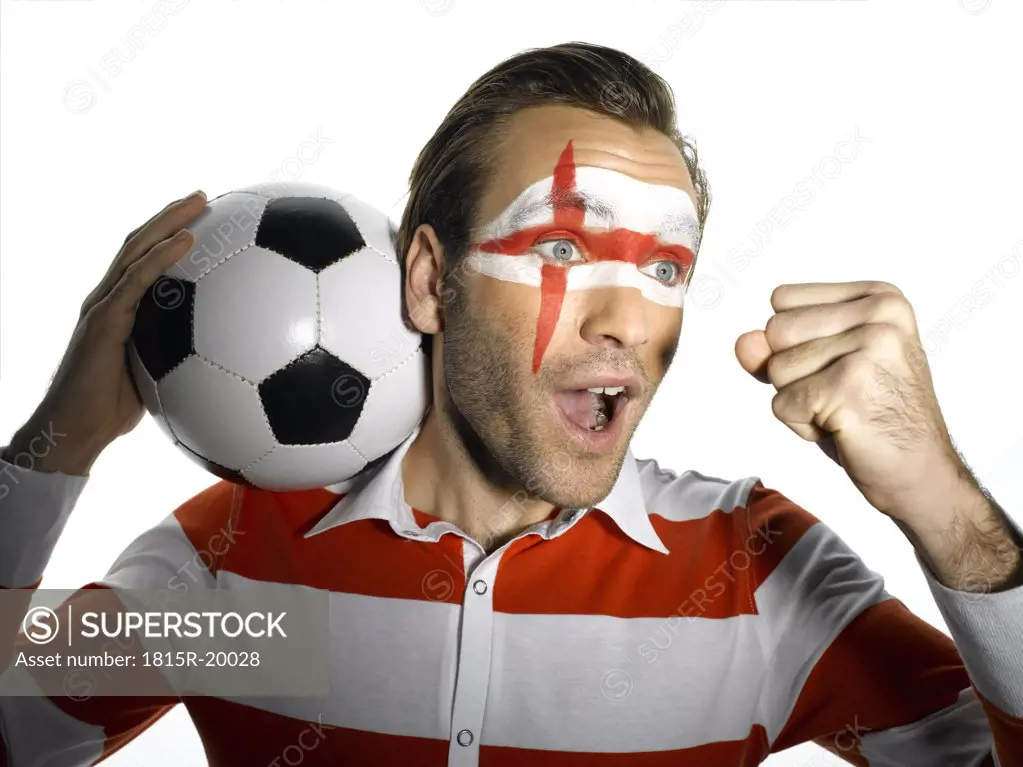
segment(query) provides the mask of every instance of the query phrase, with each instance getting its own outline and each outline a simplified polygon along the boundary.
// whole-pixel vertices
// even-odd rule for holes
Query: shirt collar
[[[362,478],[326,487],[329,491],[346,493],[305,536],[307,538],[337,526],[358,520],[377,519],[388,521],[396,533],[403,536],[424,537],[410,506],[405,502],[401,468],[404,457],[422,427],[420,423],[406,440],[393,451],[377,470]],[[669,553],[651,523],[647,511],[635,458],[629,449],[626,454],[618,479],[607,496],[593,507],[607,515],[619,529],[637,543],[664,554]],[[441,523],[441,529],[454,529],[449,523]]]

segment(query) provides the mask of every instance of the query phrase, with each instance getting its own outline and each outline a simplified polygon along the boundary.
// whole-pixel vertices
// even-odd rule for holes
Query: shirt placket
[[[477,767],[491,670],[494,622],[493,601],[493,587],[500,563],[512,544],[531,535],[543,541],[560,535],[579,519],[582,509],[566,509],[556,521],[549,520],[535,524],[488,556],[478,544],[459,531],[451,530],[463,538],[463,564],[466,575],[459,634],[458,659],[451,720],[448,767]]]
[[[462,616],[460,628],[458,664],[452,711],[448,767],[477,767],[479,759],[479,750],[490,675],[493,644],[493,583],[504,549],[484,558],[484,552],[473,542],[466,540],[464,544],[467,579],[462,604]]]

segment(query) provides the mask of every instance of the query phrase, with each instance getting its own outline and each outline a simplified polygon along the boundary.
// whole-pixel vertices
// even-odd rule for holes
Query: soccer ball
[[[189,228],[197,237],[190,252],[155,281],[139,305],[128,349],[130,368],[143,402],[166,434],[191,458],[220,478],[273,491],[312,489],[346,482],[379,463],[414,431],[429,403],[428,372],[419,334],[405,327],[401,313],[402,279],[393,243],[395,232],[389,217],[354,196],[319,185],[275,182],[240,188],[212,199]]]

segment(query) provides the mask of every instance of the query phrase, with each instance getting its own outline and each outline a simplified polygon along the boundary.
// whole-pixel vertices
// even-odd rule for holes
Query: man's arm
[[[1018,718],[1023,711],[1023,561],[1020,548],[1023,531],[981,487],[963,463],[956,485],[915,511],[906,509],[896,523],[913,544],[930,588],[968,670],[975,687],[980,690],[1002,765],[1023,763],[1023,721]],[[1017,717],[1007,716],[1010,705]],[[902,521],[919,518],[919,524]],[[1010,749],[1017,762],[1010,761]]]
[[[140,299],[163,272],[185,256],[195,237],[186,228],[206,207],[206,195],[198,191],[169,205],[128,234],[102,279],[84,301],[71,339],[44,397],[4,450],[0,467],[0,586],[19,590],[16,596],[5,594],[5,609],[0,619],[0,671],[11,661],[14,640],[31,598],[91,466],[108,444],[132,430],[145,413],[125,353]],[[37,697],[0,698],[0,750],[19,764],[93,764],[121,745],[124,735],[154,720],[169,702],[136,700],[118,702],[99,696],[69,706],[69,697]],[[68,600],[112,607],[113,591],[88,587]],[[164,551],[159,540],[153,542],[156,554],[141,567],[123,563],[130,573],[141,577],[159,573]],[[29,674],[24,666],[11,666],[3,681],[20,680],[30,686],[37,673]],[[176,555],[185,550],[170,543],[167,551]],[[121,562],[114,569],[123,575]]]
[[[974,593],[1000,592],[1023,586],[1023,532],[982,486],[959,453],[955,451],[954,460],[939,464],[926,480],[903,492],[888,514],[913,545],[927,575],[949,589]]]
[[[948,589],[926,574],[955,641],[918,617],[885,591],[883,577],[873,572],[824,524],[778,492],[758,486],[748,500],[752,529],[770,531],[771,544],[755,559],[757,608],[768,627],[765,638],[772,670],[761,702],[773,753],[811,740],[853,764],[885,764],[917,767],[971,765],[1023,766],[1023,665],[1018,648],[1023,612],[1023,588],[982,595]]]
[[[17,594],[5,594],[4,610],[0,615],[0,671],[6,667],[10,658],[11,644],[30,602],[32,593],[39,585],[45,567],[72,510],[87,481],[87,477],[60,473],[46,473],[34,470],[39,461],[40,450],[13,450],[6,446],[0,452],[0,589],[17,590]]]
[[[80,691],[81,684],[62,695],[42,693],[64,688],[60,676],[67,674],[67,669],[31,668],[11,665],[0,679],[0,765],[95,765],[140,735],[181,700],[156,670],[133,669],[124,671],[133,689],[166,690],[166,694],[115,696]],[[103,579],[78,590],[56,610],[63,623],[70,611],[117,609],[113,588],[167,590],[183,584],[200,588],[214,588],[217,557],[198,555],[203,550],[202,535],[221,530],[235,508],[236,487],[220,482],[186,502],[160,523],[140,536],[122,552]],[[46,563],[87,478],[54,472],[27,471],[0,460],[0,475],[8,480],[0,505],[0,586],[24,590],[26,603],[40,582]],[[6,657],[38,650],[14,625],[3,638]],[[17,685],[18,690],[38,690],[39,695],[2,696],[5,685]],[[103,678],[97,683],[122,684],[114,669],[114,679]]]

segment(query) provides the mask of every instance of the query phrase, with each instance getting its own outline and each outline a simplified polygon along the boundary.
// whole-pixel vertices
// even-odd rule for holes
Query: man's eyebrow
[[[663,235],[681,234],[686,236],[693,245],[693,251],[696,252],[699,248],[701,235],[699,222],[688,213],[680,212],[672,213],[662,222],[659,232]]]
[[[599,218],[611,228],[618,228],[618,216],[612,207],[602,199],[594,195],[578,191],[556,193],[552,190],[540,198],[532,201],[515,210],[508,220],[509,229],[516,230],[520,229],[538,213],[544,212],[557,204],[582,210]]]
[[[613,206],[598,196],[584,191],[573,190],[569,192],[556,193],[552,190],[538,198],[524,204],[512,212],[505,224],[508,230],[517,231],[525,227],[537,214],[549,212],[556,202],[580,209],[599,219],[610,229],[619,229],[619,217]],[[683,211],[669,213],[661,224],[658,230],[661,235],[684,234],[693,244],[693,251],[699,249],[700,231],[699,222],[690,214]]]

